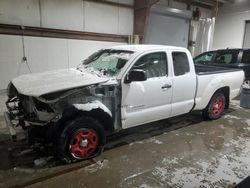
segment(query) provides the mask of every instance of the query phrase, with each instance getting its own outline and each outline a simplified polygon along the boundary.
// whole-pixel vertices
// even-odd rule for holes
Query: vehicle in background
[[[245,78],[246,80],[250,80],[250,49],[222,49],[218,50],[205,52],[199,55],[194,58],[194,63],[197,64],[202,64],[206,65],[217,66],[233,68],[238,68],[242,69],[245,73]]]
[[[6,123],[13,138],[17,137],[16,130],[19,126],[28,134],[31,142],[45,141],[54,144],[56,156],[67,161],[87,159],[98,155],[103,149],[107,136],[124,129],[167,118],[187,113],[193,110],[201,110],[206,119],[219,119],[224,109],[229,107],[230,100],[238,95],[244,78],[244,71],[219,67],[199,66],[194,66],[193,59],[189,51],[184,48],[170,46],[152,45],[125,45],[101,50],[92,55],[76,68],[20,76],[12,80],[7,90],[8,100],[6,104],[8,110],[5,114]]]

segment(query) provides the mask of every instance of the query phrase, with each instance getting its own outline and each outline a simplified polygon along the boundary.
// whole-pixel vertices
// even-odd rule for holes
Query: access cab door
[[[159,51],[155,52],[151,51],[153,52],[143,54],[138,57],[130,68],[126,72],[124,76],[121,81],[122,89],[122,106],[121,110],[122,120],[122,124],[123,128],[126,128],[150,122],[169,117],[171,113],[172,88],[172,77],[169,73],[169,66],[166,51]],[[144,71],[146,76],[146,81],[134,81],[128,82],[129,79],[132,74],[134,79],[141,80],[141,75],[138,75],[137,79],[134,73],[137,71]]]
[[[169,55],[171,58],[173,66],[173,90],[172,107],[171,116],[176,116],[182,114],[188,113],[192,108],[194,104],[194,101],[197,83],[196,82],[196,74],[194,68],[193,61],[191,55],[184,50],[183,51],[179,50],[175,50],[173,51],[168,51]]]

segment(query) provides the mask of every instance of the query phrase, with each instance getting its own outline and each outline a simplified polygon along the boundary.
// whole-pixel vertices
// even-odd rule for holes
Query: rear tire
[[[220,118],[222,113],[223,113],[225,106],[226,100],[224,94],[222,92],[218,92],[214,94],[206,108],[202,111],[202,114],[205,119],[210,120],[214,120]]]
[[[56,140],[55,145],[56,154],[58,158],[68,163],[76,161],[89,159],[98,156],[102,151],[104,147],[106,140],[105,133],[102,125],[96,120],[90,117],[84,116],[68,122],[65,126],[59,133]]]

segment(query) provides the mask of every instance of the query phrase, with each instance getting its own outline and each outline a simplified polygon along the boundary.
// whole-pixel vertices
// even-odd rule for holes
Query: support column
[[[148,20],[149,15],[151,6],[158,2],[160,0],[135,0],[134,7],[134,35],[139,35],[140,39],[140,43],[144,43],[144,42]]]

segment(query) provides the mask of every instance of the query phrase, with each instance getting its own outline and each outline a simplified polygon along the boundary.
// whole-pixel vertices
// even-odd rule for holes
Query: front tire
[[[105,144],[106,140],[105,133],[102,125],[96,120],[90,117],[84,116],[71,121],[65,125],[65,127],[61,130],[55,143],[56,153],[59,158],[67,162],[77,161],[82,160],[89,159],[95,157],[101,153]]]
[[[223,113],[225,106],[226,99],[225,98],[224,94],[220,92],[218,92],[214,94],[206,108],[202,111],[202,114],[204,118],[210,120],[214,120],[220,118],[222,113]]]

